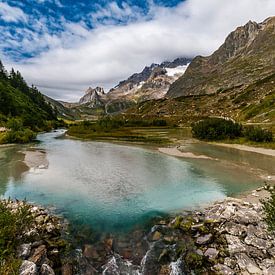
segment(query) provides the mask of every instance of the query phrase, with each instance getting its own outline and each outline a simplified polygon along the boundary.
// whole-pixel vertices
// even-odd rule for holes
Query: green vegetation
[[[150,120],[125,119],[106,117],[94,122],[88,121],[84,121],[77,124],[72,125],[69,129],[67,133],[71,136],[86,139],[115,139],[127,141],[149,142],[160,143],[168,141],[164,138],[143,134],[141,130],[145,128],[151,128],[166,127],[168,123],[164,120],[160,119]]]
[[[5,134],[1,134],[0,139],[1,143],[17,142],[22,143],[28,142],[35,137],[35,132],[49,130],[54,127],[59,126],[61,122],[57,119],[56,114],[50,105],[45,100],[43,95],[34,86],[29,87],[23,78],[19,71],[15,72],[13,68],[9,74],[6,70],[0,60],[0,125],[9,129]]]
[[[208,118],[195,123],[192,126],[192,131],[193,137],[203,140],[213,141],[222,140],[234,140],[238,139],[243,138],[247,141],[256,142],[273,142],[273,136],[271,131],[263,129],[258,126],[257,127],[253,126],[245,126],[245,127],[238,123],[228,120],[220,118]]]
[[[274,231],[275,229],[275,191],[274,189],[269,187],[268,189],[270,194],[270,195],[269,199],[262,201],[263,207],[265,214],[265,219],[268,225],[269,230]]]
[[[258,142],[272,142],[273,140],[273,136],[271,131],[266,130],[259,127],[251,126],[247,126],[244,131],[244,135],[249,141]]]
[[[220,118],[207,118],[207,119],[199,121],[199,122],[193,124],[192,127],[192,132],[194,137],[203,140],[220,140],[237,138],[237,137],[241,136],[242,131],[242,127],[241,125],[230,120],[228,120]]]
[[[33,219],[31,215],[29,215],[29,206],[23,205],[15,211],[13,211],[7,207],[6,203],[0,201],[0,274],[18,274],[18,270],[20,265],[20,261],[16,257],[16,250],[18,246],[26,241],[23,237],[23,232],[27,230]]]

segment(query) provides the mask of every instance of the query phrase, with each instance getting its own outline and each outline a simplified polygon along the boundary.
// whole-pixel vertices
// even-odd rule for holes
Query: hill
[[[20,136],[24,136],[24,129],[30,129],[27,133],[31,139],[34,135],[29,131],[33,131],[35,132],[50,129],[59,123],[55,112],[49,104],[45,100],[43,95],[34,86],[30,87],[27,84],[20,73],[13,70],[8,74],[0,60],[0,125],[9,128],[14,128],[13,130],[18,131],[17,136],[12,136],[10,141],[15,142],[20,139]],[[28,140],[22,139],[23,142]],[[0,142],[4,141],[0,138]]]

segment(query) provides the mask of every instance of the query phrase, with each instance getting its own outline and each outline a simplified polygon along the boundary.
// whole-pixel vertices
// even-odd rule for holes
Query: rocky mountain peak
[[[103,96],[105,95],[104,89],[102,87],[98,87],[94,88],[89,87],[86,91],[84,96],[80,98],[79,103],[80,105],[89,103],[89,107],[95,107],[100,106],[103,104],[102,97]]]
[[[105,94],[104,89],[105,88],[99,87],[93,88],[89,87],[85,92],[85,94],[89,94],[96,93],[100,95],[104,95]]]

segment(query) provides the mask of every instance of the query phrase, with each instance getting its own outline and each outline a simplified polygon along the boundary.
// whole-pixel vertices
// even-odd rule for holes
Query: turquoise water
[[[217,161],[203,160],[189,161],[169,156],[144,148],[100,142],[86,142],[61,138],[56,138],[63,134],[62,130],[55,132],[42,134],[38,136],[40,143],[33,146],[45,151],[49,166],[44,169],[32,169],[28,172],[21,160],[25,158],[19,151],[29,150],[28,146],[21,146],[5,148],[0,148],[0,191],[2,196],[23,199],[46,206],[53,206],[56,212],[61,214],[74,224],[85,225],[102,232],[114,232],[132,228],[157,215],[196,207],[202,204],[223,198],[228,195],[235,195],[239,193],[259,186],[262,182],[246,170],[239,170],[234,166],[230,167],[224,167]]]

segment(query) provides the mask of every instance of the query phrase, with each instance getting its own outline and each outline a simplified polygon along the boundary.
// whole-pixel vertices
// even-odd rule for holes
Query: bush
[[[269,188],[270,198],[264,201],[262,201],[263,207],[265,214],[265,219],[268,225],[269,230],[274,231],[275,229],[275,190]]]
[[[241,125],[230,120],[228,120],[220,118],[208,118],[206,119],[193,124],[192,127],[192,131],[193,137],[204,140],[216,140],[231,139],[242,136],[242,125]]]
[[[245,128],[244,135],[248,140],[256,142],[272,142],[273,138],[272,132],[267,130],[262,129],[259,127],[249,126]]]
[[[15,130],[8,131],[5,137],[5,142],[8,143],[27,143],[34,140],[36,137],[36,133],[29,129],[23,129],[25,130],[13,131]]]

